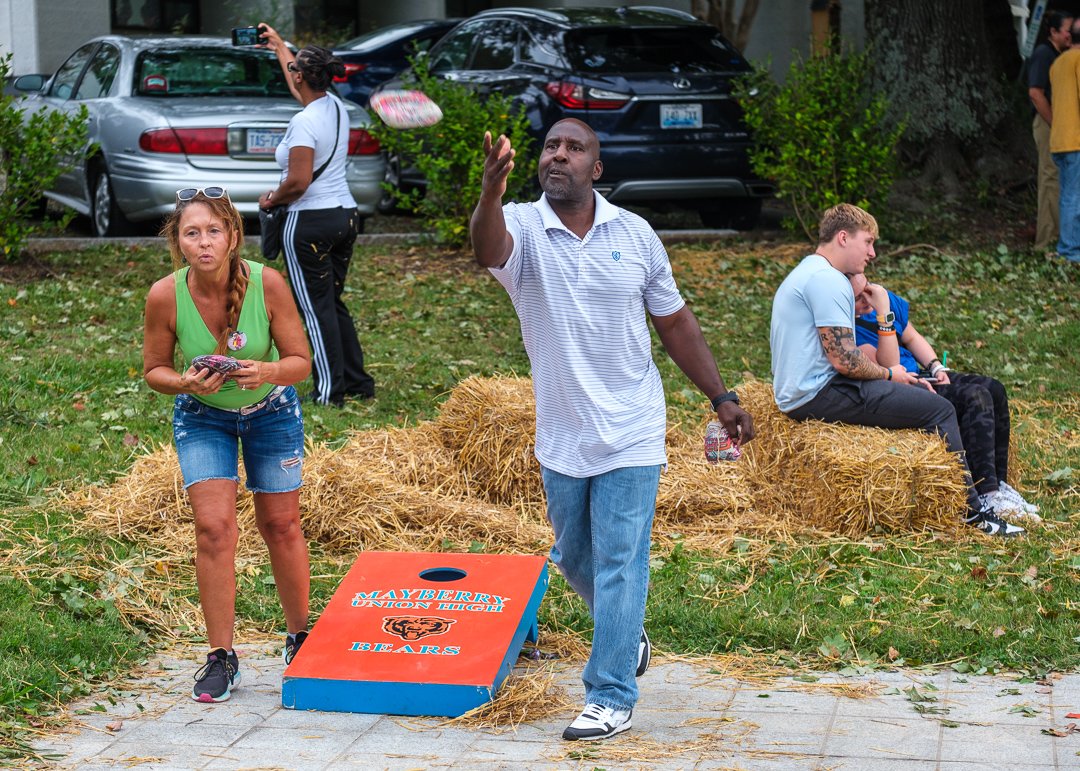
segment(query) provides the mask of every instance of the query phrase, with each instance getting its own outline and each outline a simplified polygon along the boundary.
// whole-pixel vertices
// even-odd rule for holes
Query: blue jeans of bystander
[[[1052,157],[1059,170],[1060,188],[1059,196],[1060,224],[1060,233],[1058,245],[1058,253],[1072,262],[1080,261],[1080,151],[1053,153]]]
[[[556,537],[550,556],[573,589],[585,600],[594,621],[593,646],[583,674],[586,702],[616,709],[633,709],[638,695],[635,675],[648,586],[650,537],[661,466],[619,468],[593,477],[575,478],[543,468],[542,473],[547,500],[547,513]]]

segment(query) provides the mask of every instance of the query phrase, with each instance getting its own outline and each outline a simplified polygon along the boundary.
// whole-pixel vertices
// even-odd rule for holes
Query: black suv
[[[431,73],[477,88],[509,94],[525,105],[533,132],[538,139],[559,119],[573,117],[583,120],[599,134],[604,171],[595,188],[613,203],[697,209],[706,226],[752,228],[758,218],[763,197],[772,195],[774,186],[751,173],[747,152],[752,142],[731,89],[733,79],[751,69],[744,57],[714,28],[683,12],[653,7],[543,9],[505,8],[481,12],[452,30],[428,54]]]

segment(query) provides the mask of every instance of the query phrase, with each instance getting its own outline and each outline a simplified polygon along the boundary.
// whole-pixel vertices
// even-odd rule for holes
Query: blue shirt
[[[909,320],[909,301],[887,290],[890,301],[890,310],[895,314],[894,325],[898,341],[903,335]],[[867,328],[857,324],[855,330],[856,345],[870,344],[876,349],[878,346],[876,313],[872,311],[859,317],[862,320],[867,321],[873,324],[873,329]],[[902,345],[899,346],[900,362],[908,372],[919,373],[920,366],[912,353]]]
[[[789,412],[809,402],[837,373],[825,353],[819,337],[818,327],[854,328],[854,295],[847,277],[820,255],[813,254],[806,257],[789,273],[776,292],[772,309],[770,340],[775,401],[782,412]]]

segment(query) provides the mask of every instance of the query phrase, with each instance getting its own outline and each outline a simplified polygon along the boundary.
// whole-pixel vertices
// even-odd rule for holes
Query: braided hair
[[[335,56],[331,50],[320,46],[310,45],[300,50],[295,59],[295,65],[303,75],[304,79],[313,90],[321,92],[329,89],[333,78],[344,76],[345,72],[345,66],[341,59]]]
[[[243,244],[243,221],[239,212],[228,198],[208,198],[200,192],[191,200],[178,203],[175,209],[165,220],[159,234],[166,238],[172,259],[174,270],[178,270],[188,262],[179,245],[180,223],[184,210],[195,202],[209,207],[212,215],[223,222],[229,237],[236,234],[236,244],[222,270],[228,272],[226,307],[226,328],[216,341],[215,353],[224,354],[228,353],[227,343],[229,336],[236,330],[249,280],[246,266],[240,257],[240,249]]]

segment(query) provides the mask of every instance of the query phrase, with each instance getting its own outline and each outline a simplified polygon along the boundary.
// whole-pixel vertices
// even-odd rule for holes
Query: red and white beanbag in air
[[[414,90],[389,90],[376,93],[371,96],[369,103],[371,110],[390,127],[398,129],[412,129],[430,126],[439,122],[443,116],[441,108],[423,92]]]

